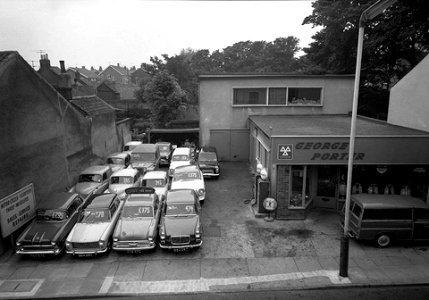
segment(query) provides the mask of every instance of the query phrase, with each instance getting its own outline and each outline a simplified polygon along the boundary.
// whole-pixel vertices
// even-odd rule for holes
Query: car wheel
[[[392,239],[391,235],[387,234],[381,234],[377,236],[376,241],[377,246],[383,248],[387,247],[391,245]]]

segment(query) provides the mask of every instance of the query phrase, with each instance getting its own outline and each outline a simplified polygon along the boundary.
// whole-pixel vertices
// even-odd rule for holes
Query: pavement
[[[255,218],[250,205],[252,185],[252,176],[246,163],[225,163],[221,165],[221,179],[206,181],[207,198],[203,207],[203,245],[200,249],[187,252],[173,253],[159,249],[139,254],[117,253],[113,251],[106,255],[80,258],[67,255],[43,258],[19,256],[10,251],[0,256],[0,299],[31,298],[97,297],[131,295],[144,295],[190,293],[195,294],[235,291],[286,290],[345,287],[356,286],[362,287],[423,284],[429,284],[429,244],[401,243],[386,249],[377,248],[370,243],[350,241],[348,277],[339,277],[339,259],[341,230],[337,212],[314,208],[304,220],[266,222],[260,218]]]

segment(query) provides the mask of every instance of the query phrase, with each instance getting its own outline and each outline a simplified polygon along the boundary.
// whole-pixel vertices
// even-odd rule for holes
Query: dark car
[[[163,209],[160,222],[159,234],[160,240],[160,247],[164,249],[183,250],[193,248],[199,248],[202,244],[202,226],[200,220],[201,208],[198,197],[193,189],[181,189],[181,190],[168,191],[166,202]]]
[[[56,255],[60,254],[65,247],[65,241],[67,236],[77,221],[84,203],[83,199],[76,193],[63,192],[54,194],[38,203],[36,210],[36,218],[24,231],[19,237],[16,242],[16,254],[40,255],[51,254]]]
[[[160,158],[159,165],[169,165],[171,160],[171,157],[173,150],[172,144],[168,142],[157,142],[156,145],[158,146],[160,153]]]
[[[208,177],[218,179],[218,178],[220,174],[220,168],[217,153],[215,148],[213,147],[202,147],[199,152],[197,162],[199,167],[202,172],[204,177]]]

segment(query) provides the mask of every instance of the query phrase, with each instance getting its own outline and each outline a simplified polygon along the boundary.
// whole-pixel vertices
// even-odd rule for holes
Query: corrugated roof
[[[350,136],[351,117],[347,115],[253,115],[248,118],[257,125],[267,136]],[[356,126],[356,136],[429,136],[429,132],[422,131],[399,126],[390,124],[384,121],[358,116]]]
[[[93,116],[106,113],[110,113],[115,110],[114,108],[104,101],[98,97],[94,95],[90,96],[86,96],[76,97],[69,101],[79,109],[84,112],[89,116]]]

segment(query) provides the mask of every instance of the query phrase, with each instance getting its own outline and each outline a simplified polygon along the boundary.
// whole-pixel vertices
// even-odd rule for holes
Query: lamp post
[[[350,206],[353,162],[355,142],[356,124],[358,100],[361,66],[364,31],[366,23],[381,13],[387,8],[391,6],[397,0],[379,0],[364,11],[361,15],[359,22],[359,27],[356,64],[354,88],[352,112],[349,147],[348,162],[347,185],[346,193],[345,210],[344,231],[341,239],[340,258],[340,266],[339,275],[343,277],[348,277],[349,240],[349,234],[348,236],[349,228]]]

